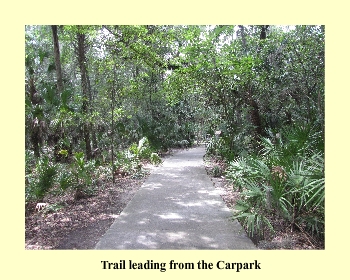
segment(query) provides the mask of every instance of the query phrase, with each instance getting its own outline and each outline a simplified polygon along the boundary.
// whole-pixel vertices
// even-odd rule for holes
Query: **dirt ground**
[[[89,197],[86,197],[76,201],[73,199],[73,195],[68,194],[63,197],[53,197],[46,199],[47,207],[40,211],[35,210],[35,205],[27,205],[26,209],[25,226],[25,248],[30,250],[45,249],[93,249],[101,237],[107,230],[118,216],[140,187],[145,179],[132,179],[127,177],[117,179],[116,183],[106,183],[99,189],[97,194]],[[50,206],[58,205],[63,208],[56,210],[50,210]]]

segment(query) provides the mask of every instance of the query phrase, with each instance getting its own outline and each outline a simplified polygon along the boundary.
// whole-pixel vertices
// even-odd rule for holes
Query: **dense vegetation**
[[[77,199],[94,193],[99,180],[114,180],[117,175],[143,176],[142,162],[160,163],[160,155],[172,147],[186,147],[201,141],[207,141],[207,153],[226,162],[228,168],[216,172],[224,173],[234,188],[240,190],[241,196],[235,216],[241,221],[250,235],[262,237],[275,231],[272,220],[279,219],[293,230],[299,230],[322,240],[324,236],[324,203],[325,197],[324,174],[324,34],[324,26],[295,26],[291,27],[273,26],[121,26],[25,26],[26,55],[25,60],[25,111],[26,202],[41,202],[48,193],[58,195],[69,192]]]

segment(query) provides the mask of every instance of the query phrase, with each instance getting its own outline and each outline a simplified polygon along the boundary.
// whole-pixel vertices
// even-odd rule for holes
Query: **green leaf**
[[[61,150],[57,153],[60,154],[66,157],[68,156],[68,151],[66,150]]]

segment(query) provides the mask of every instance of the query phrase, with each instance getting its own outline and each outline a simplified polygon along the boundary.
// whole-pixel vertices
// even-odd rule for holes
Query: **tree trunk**
[[[262,40],[266,39],[266,35],[267,37],[266,33],[269,26],[270,25],[262,25],[261,28],[260,39]]]
[[[262,127],[261,120],[259,112],[259,108],[257,103],[255,100],[251,99],[250,101],[251,111],[251,118],[252,122],[255,127],[255,131],[257,135],[257,137],[261,135],[262,135]]]
[[[253,96],[252,92],[252,89],[250,89],[246,97],[246,104],[251,107],[250,108],[250,118],[252,123],[255,128],[254,132],[254,136],[256,143],[260,138],[260,137],[263,133],[264,128],[261,121],[261,117],[259,112],[259,108],[258,104]],[[261,30],[260,36],[260,40],[262,40],[266,39],[266,33],[269,26],[270,25],[262,25]],[[260,51],[260,46],[259,44],[258,51],[259,53]]]
[[[245,32],[244,27],[243,25],[239,25],[240,31],[240,35],[242,39],[242,44],[244,52],[244,55],[248,54],[247,53],[247,49],[246,45],[247,47],[246,40],[246,36]]]
[[[60,54],[58,36],[57,29],[57,25],[51,25],[53,37],[54,49],[55,62],[57,79],[57,86],[58,94],[60,95],[63,91],[63,82],[61,66],[60,59]]]
[[[77,33],[77,37],[78,45],[77,49],[78,57],[78,61],[81,74],[81,81],[82,85],[83,99],[82,110],[86,117],[89,113],[89,94],[88,75],[86,65],[86,58],[85,54],[86,42],[86,38],[84,33]],[[90,131],[88,121],[84,120],[83,130],[84,135],[84,139],[86,147],[86,155],[88,161],[92,158],[92,152],[90,136]]]
[[[30,139],[32,144],[35,157],[39,158],[40,156],[40,148],[43,144],[43,141],[44,129],[46,125],[42,114],[34,115],[31,121],[30,132]],[[39,93],[37,91],[34,83],[34,79],[32,76],[29,81],[29,94],[32,105],[35,105],[42,104],[43,100]]]
[[[250,108],[249,113],[250,111],[250,120],[254,127],[254,137],[256,141],[258,141],[263,132],[263,129],[260,115],[259,111],[259,107],[257,103],[252,96],[251,92],[250,94],[249,92],[246,97],[246,103]]]

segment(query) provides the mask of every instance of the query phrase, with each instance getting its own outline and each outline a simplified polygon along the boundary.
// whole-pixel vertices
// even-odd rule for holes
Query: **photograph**
[[[325,251],[325,35],[327,28],[323,25],[96,25],[29,25],[25,25],[25,185],[25,250],[306,250]],[[212,265],[217,269],[260,269],[259,260],[237,264],[220,259],[212,263],[168,261],[169,269],[193,269]],[[162,262],[150,259],[139,262],[123,259],[112,261],[100,259],[102,269],[166,269]]]

